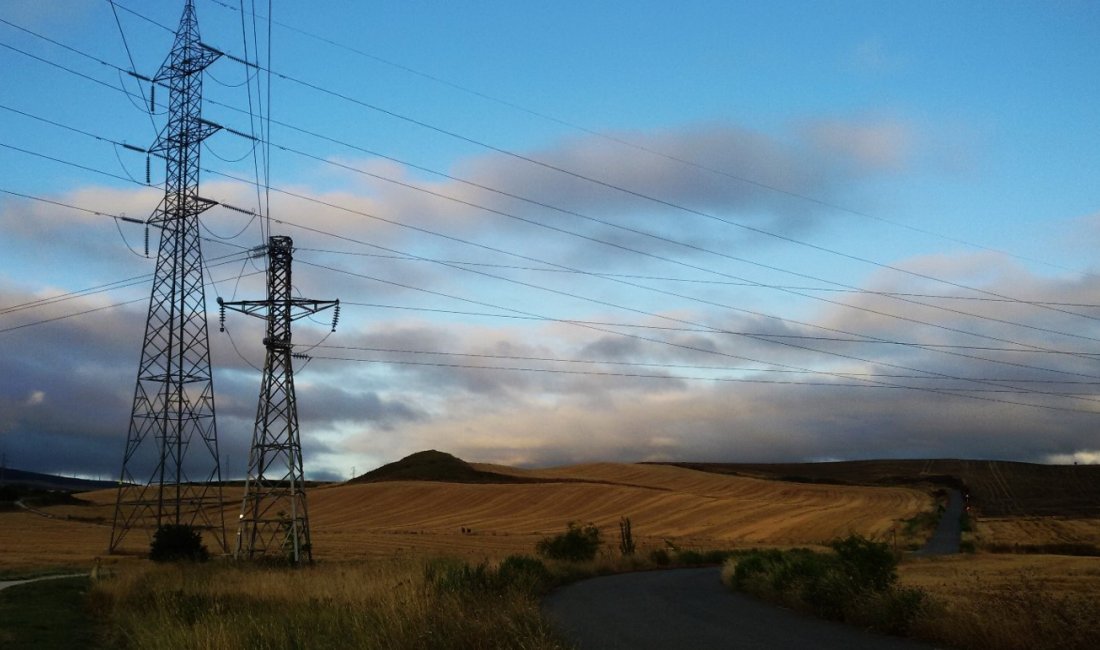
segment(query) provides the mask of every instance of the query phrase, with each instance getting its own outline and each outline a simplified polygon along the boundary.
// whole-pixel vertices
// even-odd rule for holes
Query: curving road
[[[932,646],[908,640],[869,633],[854,627],[809,617],[728,590],[720,581],[718,567],[643,572],[595,578],[570,585],[551,594],[543,603],[544,611],[581,650],[633,650],[689,648],[693,650],[721,649],[909,650],[928,649]]]

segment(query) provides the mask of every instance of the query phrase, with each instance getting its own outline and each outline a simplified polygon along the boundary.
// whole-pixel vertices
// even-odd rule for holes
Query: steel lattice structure
[[[268,245],[267,300],[219,302],[223,310],[230,309],[266,319],[266,355],[236,544],[235,557],[242,560],[277,554],[295,563],[312,561],[312,554],[293,372],[292,321],[336,306],[332,327],[334,331],[339,312],[339,301],[323,301],[292,297],[291,272],[293,249],[292,238],[284,236],[270,236]]]
[[[200,143],[219,128],[201,118],[202,72],[220,55],[200,45],[197,20],[192,0],[187,0],[170,54],[152,81],[169,87],[168,122],[149,151],[166,161],[165,197],[147,222],[161,233],[127,441],[122,466],[109,550],[113,552],[134,527],[151,532],[163,524],[193,525],[213,535],[216,546],[227,551],[206,313],[202,254],[200,246],[199,215],[215,203],[199,196]]]

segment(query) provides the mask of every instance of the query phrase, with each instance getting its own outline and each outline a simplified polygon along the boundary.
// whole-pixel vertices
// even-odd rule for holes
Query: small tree
[[[549,559],[573,561],[588,561],[594,558],[600,545],[600,536],[599,529],[591,523],[582,527],[575,522],[569,522],[565,533],[552,537],[542,539],[536,545],[536,552],[540,555]]]
[[[619,548],[623,556],[630,556],[634,554],[636,547],[632,534],[631,520],[625,516],[620,519],[619,525],[620,531],[620,543]]]
[[[191,525],[183,524],[165,524],[158,527],[154,534],[150,547],[150,559],[157,562],[180,561],[184,560],[199,562],[206,561],[209,557],[209,552],[202,542],[201,533]]]

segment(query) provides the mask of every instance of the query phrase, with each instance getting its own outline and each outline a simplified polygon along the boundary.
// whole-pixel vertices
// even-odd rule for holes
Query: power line
[[[0,316],[28,309],[55,304],[72,299],[132,286],[148,281],[152,276],[151,272],[116,281],[63,293],[23,303],[0,307]],[[115,222],[124,221],[143,223],[138,220],[107,212],[74,205],[69,203],[14,191],[0,187],[0,192],[17,197],[99,216],[113,218]],[[205,261],[211,269],[234,262],[234,258],[242,253],[239,251]],[[241,249],[248,253],[248,248],[226,242],[216,242]]]
[[[403,366],[414,366],[456,369],[535,373],[621,378],[652,379],[670,381],[702,381],[720,383],[811,386],[818,387],[880,389],[928,391],[981,400],[1024,406],[1063,409],[983,397],[979,394],[1021,394],[1029,391],[1008,389],[978,389],[952,388],[951,392],[904,385],[873,385],[858,383],[815,381],[776,380],[753,378],[688,376],[680,375],[660,375],[637,373],[601,371],[587,371],[547,368],[500,366],[384,359],[369,359],[350,357],[311,355],[310,359]],[[1091,411],[1067,409],[1074,412],[1096,414]],[[1063,394],[1071,397],[1079,394]]]
[[[0,329],[1,334],[37,326],[112,309],[149,300],[145,297],[142,297],[87,309],[79,311],[20,324]],[[229,281],[231,278],[225,278],[220,280],[213,280],[205,282],[203,286],[212,286]],[[247,275],[252,276],[263,272],[258,271]],[[84,296],[74,296],[71,298],[78,298]]]
[[[984,357],[978,357],[974,355],[969,355],[946,351],[940,350],[931,350],[946,354],[990,362],[1004,365],[1013,366],[1031,369],[1036,369],[1065,374],[1084,376],[1091,377],[1091,375],[1085,375],[1081,373],[1072,373],[1067,371],[1045,368],[1038,368],[1034,366],[1030,366],[1026,364],[1022,364],[1000,360],[989,359]],[[778,341],[763,337],[761,337],[756,340],[764,341],[810,351],[812,351],[833,356],[838,356],[869,363],[878,363],[879,365],[892,366],[897,364],[885,364],[881,362],[877,362],[850,355],[841,355],[839,354],[798,345],[792,344],[788,342]],[[342,206],[338,206],[314,199],[308,199],[333,207],[373,218],[380,218],[369,214],[347,208]],[[343,236],[332,234],[334,233],[323,233],[348,241],[373,246],[377,248],[382,248],[385,250],[393,250],[391,249],[387,249],[371,244],[367,244],[354,239]],[[246,183],[249,181],[224,174],[221,175]],[[313,230],[317,232],[324,232],[315,229],[311,229],[297,224],[289,224],[304,228],[308,230]],[[496,277],[499,279],[510,280],[506,278],[499,278],[499,276],[493,276],[490,274],[480,273],[481,275],[485,275],[489,277]],[[44,157],[68,164],[67,161],[63,161],[59,159],[47,156]],[[831,329],[829,328],[823,328],[820,326],[809,324],[807,325],[823,329]],[[289,194],[296,196],[302,196],[290,192]],[[96,170],[90,170],[93,171],[97,171],[97,173],[107,173]],[[0,146],[9,146],[1,142]],[[40,155],[33,152],[26,152],[35,155]],[[843,333],[855,335],[849,332],[844,332],[840,330]],[[107,174],[107,175],[122,178],[115,175]],[[530,285],[539,288],[543,288],[536,285]],[[902,366],[898,366],[907,369],[912,369]],[[27,151],[17,148],[15,148],[21,151]],[[415,227],[413,229],[423,230]],[[276,191],[285,192],[282,190],[277,190]],[[396,253],[401,251],[392,251]],[[640,310],[631,310],[634,311],[642,311]],[[457,240],[461,242],[465,240]],[[669,319],[673,321],[677,319]]]
[[[826,351],[818,350],[814,349],[804,348],[804,346],[802,346],[802,349],[804,349],[808,351],[811,351],[826,354],[833,354]],[[876,362],[872,362],[869,360],[862,360],[857,358],[859,357],[853,357],[854,360],[867,362],[870,363],[878,363]],[[497,278],[500,279],[508,279],[506,278]],[[650,288],[648,287],[640,287],[643,288]],[[545,288],[543,287],[537,287],[540,288]],[[22,151],[26,151],[24,150],[19,150]],[[15,147],[13,148],[17,148],[19,147]],[[55,159],[57,158],[53,158],[51,159]],[[685,296],[681,296],[679,297],[683,297]],[[726,306],[727,308],[729,307],[727,306]],[[47,155],[46,157],[48,157]],[[240,180],[239,178],[238,180]],[[436,234],[438,234],[437,232]],[[890,316],[892,316],[891,314]],[[815,325],[814,327],[816,327]],[[1025,343],[1024,345],[1026,345]],[[989,361],[988,359],[987,361]],[[245,182],[246,184],[246,181]]]
[[[685,165],[692,168],[718,175],[776,193],[842,212],[876,221],[974,248],[1005,255],[1017,259],[1073,272],[1082,272],[1061,265],[991,247],[878,216],[765,183],[649,147],[525,106],[516,102],[498,97],[385,58],[280,21],[273,21],[280,27],[353,53],[368,59],[462,92],[595,137]],[[214,4],[233,11],[238,10],[222,0],[208,0]],[[269,10],[269,25],[271,18]]]
[[[754,226],[748,225],[631,189],[518,153],[383,107],[319,85],[308,81],[272,70],[266,70],[279,78],[393,118],[511,158],[653,203],[759,235],[898,273],[998,298],[1012,299],[1005,295],[869,259],[855,254],[847,253]],[[1036,305],[1040,308],[1080,315],[1050,306]]]
[[[556,274],[581,274],[596,277],[609,277],[691,284],[726,286],[753,287],[760,288],[762,283],[746,281],[691,278],[592,271],[588,272],[565,269],[524,266],[462,260],[439,260],[461,265]],[[965,301],[1009,303],[1021,303],[1021,300],[965,296],[854,289],[799,285],[779,285],[767,284],[763,288],[769,288],[881,296],[900,296]],[[331,254],[405,261],[424,261],[414,257],[342,250],[296,247],[296,250],[308,251]],[[1028,300],[1029,303],[1100,309],[1100,304],[1091,303]]]
[[[326,164],[334,165],[408,188],[513,219],[539,227],[566,234],[671,263],[706,272],[737,279],[737,276],[694,265],[678,260],[642,251],[522,217],[454,197],[366,171],[287,147],[276,145],[280,149],[301,155]],[[536,201],[535,204],[560,211],[602,224],[718,256],[776,271],[825,282],[851,290],[858,290],[858,288],[809,275],[757,262],[696,246],[637,229],[627,227],[572,211],[564,210],[551,205]],[[795,295],[881,316],[898,319],[913,323],[986,338],[990,337],[965,330],[946,326],[917,319],[832,300],[776,285],[748,281],[751,285],[779,290]],[[879,293],[879,294],[912,304],[975,318],[1038,331],[1100,342],[1100,339],[1073,333],[1016,322],[909,299],[900,294]],[[989,294],[999,300],[1033,306],[1093,320],[1100,320],[1098,317],[1071,311],[1054,306],[1056,303],[1021,300],[951,282],[945,281],[958,287]],[[474,183],[471,184],[477,187],[529,202],[529,199]],[[469,182],[432,170],[421,168],[461,182]],[[992,337],[996,340],[1019,345],[1027,345],[1010,340]],[[116,90],[121,90],[102,82],[98,82]],[[641,287],[648,290],[661,291],[648,287]],[[269,195],[271,189],[269,184],[266,189]],[[625,283],[634,286],[642,286],[635,283]],[[79,53],[75,48],[68,48]],[[763,316],[773,318],[769,314]],[[112,64],[100,61],[106,65]],[[343,142],[347,146],[354,146]]]
[[[418,227],[390,220],[368,213],[278,188],[272,188],[274,191],[329,207],[388,223],[438,236],[447,239],[497,252],[515,256],[534,261],[550,264],[537,259],[510,252],[454,237]],[[827,331],[868,338],[872,340],[886,341],[880,337],[859,334],[839,329],[779,317],[725,305],[715,304],[722,307],[789,323],[797,324]],[[393,249],[362,241],[349,237],[332,233],[287,221],[275,221],[346,241],[378,249],[410,256],[429,261],[432,259],[419,256],[415,256]],[[1010,362],[966,355],[939,350],[932,350],[940,353],[1007,365],[1035,368]],[[518,284],[524,284],[542,289],[546,288],[483,272],[451,265],[454,268]],[[1007,342],[1040,350],[1047,349],[1040,347],[977,334],[972,334],[985,338]],[[212,172],[242,182],[248,182],[231,175]],[[1067,372],[1064,371],[1045,369],[1054,372]],[[449,266],[445,263],[436,261],[443,266]]]
[[[261,66],[256,67],[261,70],[287,80],[310,88],[323,93],[332,95],[347,101],[417,125],[482,147],[521,160],[564,174],[602,186],[619,191],[666,206],[737,227],[799,245],[804,246],[830,254],[838,255],[847,259],[869,264],[885,269],[932,281],[949,285],[960,289],[977,292],[986,296],[1010,302],[1026,304],[1042,309],[1046,309],[1070,315],[1096,320],[1100,318],[1060,308],[1053,303],[1047,302],[1022,300],[1001,294],[924,274],[904,269],[831,249],[783,235],[736,222],[654,197],[580,174],[551,164],[536,160],[462,135],[403,115],[348,96],[296,78],[290,77]],[[552,209],[562,211],[566,213],[645,236],[652,237],[665,241],[692,248],[738,261],[755,265],[772,270],[823,281],[850,289],[856,288],[839,283],[823,280],[815,276],[811,276],[741,258],[733,257],[716,251],[712,251],[643,231],[630,228],[571,211],[563,210],[551,205],[535,201],[516,195],[473,183],[422,167],[412,166],[483,189]],[[452,200],[512,218],[518,219],[542,227],[546,227],[578,236],[584,236],[562,229],[551,227],[541,223],[487,208],[452,197],[420,188],[416,186],[368,172],[370,176],[401,185],[448,199]],[[931,305],[904,299],[898,296],[891,296],[901,300],[936,309],[941,309],[979,318],[988,318],[936,305]],[[312,156],[303,152],[285,147],[278,147],[290,152],[308,156],[325,163],[343,166],[330,160]],[[69,46],[60,45],[65,48],[108,66],[117,67]],[[34,35],[38,35],[34,32],[17,26],[15,27]],[[814,296],[802,296],[819,300],[828,301],[822,298]],[[1070,336],[1077,336],[1072,334],[1061,332],[1053,332]],[[851,308],[857,307],[840,303],[835,303]],[[367,173],[353,168],[347,168],[362,173]],[[347,143],[340,143],[346,146],[355,147]],[[41,37],[52,42],[57,42],[45,37]],[[410,164],[403,161],[396,161],[405,164]],[[108,84],[102,84],[112,87]]]
[[[733,356],[739,359],[750,361],[754,363],[767,363],[762,361],[748,359],[748,357],[743,357],[734,355],[730,355],[726,354],[726,356]],[[966,377],[954,377],[946,376],[943,378],[950,378],[957,379],[957,381],[971,381],[971,379]],[[1065,394],[1059,394],[1038,392],[1034,392],[1032,389],[1030,393],[1045,394],[1049,395],[1060,396],[1065,397]],[[446,296],[451,298],[462,299],[454,296],[450,296],[443,294],[439,294],[438,291],[429,291],[429,293]],[[821,373],[820,371],[814,371],[806,370],[806,368],[799,368],[800,371],[804,372]],[[826,374],[830,374],[836,376],[847,376],[847,375],[836,373],[823,373]],[[666,341],[655,340],[651,340],[655,342],[660,342],[666,344],[670,343]],[[375,279],[379,282],[385,282],[385,280],[381,280],[381,278],[369,278],[371,279]],[[714,351],[701,349],[702,352],[714,353]],[[340,271],[344,273],[349,273],[347,272],[343,272],[342,269],[333,269],[329,267],[333,271]],[[497,306],[493,306],[494,308],[503,309],[509,309]],[[622,334],[619,332],[615,332],[613,331],[609,333]],[[562,322],[575,322],[573,321],[568,321],[562,320]],[[925,371],[916,371],[919,372],[927,372]],[[361,275],[359,274],[351,274],[354,275]],[[414,287],[407,287],[410,288],[416,288]],[[49,202],[55,202],[54,200]],[[417,290],[423,290],[422,288]],[[309,229],[312,230],[317,230],[315,229]],[[873,363],[878,363],[876,362],[870,362]],[[928,378],[933,378],[931,377],[925,377]]]
[[[294,196],[342,210],[380,220],[425,232],[457,241],[485,248],[496,251],[518,256],[518,254],[510,253],[482,245],[455,238],[421,228],[410,226],[389,220],[367,213],[340,206],[316,199],[308,197],[276,188],[273,188],[277,191]],[[1066,371],[1047,368],[1040,368],[1024,364],[1000,360],[990,359],[973,355],[962,354],[943,350],[934,349],[930,350],[945,354],[978,360],[1005,365],[1038,370],[1042,370],[1064,374],[1092,377],[1091,375],[1085,375],[1082,373],[1074,373]],[[868,363],[877,363],[880,365],[890,366],[896,364],[885,364],[881,362],[877,362],[850,355],[840,355],[840,354],[797,345],[781,341],[776,341],[765,337],[761,337],[756,340],[758,340],[786,346],[816,352],[833,356],[839,356],[843,358],[847,358],[852,360],[856,360]],[[287,222],[291,225],[335,237],[347,241],[370,246],[399,253],[401,252],[372,244],[368,244],[345,236],[337,235],[333,233],[328,233],[315,229]],[[800,323],[808,326],[817,328],[835,331],[855,336],[862,336],[850,332],[846,332],[842,330],[834,330],[817,325],[805,323]],[[249,181],[230,175],[209,170],[203,170],[213,173],[221,175],[247,184]],[[507,281],[516,282],[508,278],[503,278],[489,274],[473,271],[476,273],[489,277],[493,277]],[[63,161],[59,159],[47,156],[43,156],[49,159],[68,164],[71,164],[66,161]],[[536,285],[531,285],[528,283],[522,283],[536,288],[547,289],[543,287],[539,287]],[[17,150],[24,151],[33,155],[40,155],[33,152],[28,152],[22,149],[16,148]],[[775,318],[781,320],[785,320],[774,316],[766,315],[770,318]],[[525,258],[540,262],[542,260],[536,260],[533,258]],[[99,173],[106,173],[96,170],[90,170]],[[643,311],[641,310],[634,310],[631,308],[625,308],[634,311]],[[11,146],[1,143],[0,143],[0,146]],[[107,174],[107,175],[122,178],[115,175]],[[663,316],[658,316],[662,318],[668,318]],[[469,269],[459,269],[469,271]],[[672,321],[677,319],[668,319]],[[796,323],[799,321],[791,321]],[[900,367],[910,369],[903,366]],[[279,221],[281,223],[285,222]]]
[[[794,370],[806,371],[843,378],[849,378],[837,372],[815,371],[794,365],[776,362],[766,362],[752,358],[711,349],[622,332],[566,319],[556,319],[514,308],[506,307],[478,300],[460,297],[403,283],[311,262],[300,260],[304,264],[323,269],[389,285],[487,307],[530,316],[614,335],[691,351]],[[874,385],[895,386],[950,396],[1021,406],[1027,406],[1050,410],[1096,414],[1100,412],[1080,409],[1022,402],[1017,402],[968,394],[962,394],[946,390],[924,387],[905,386],[871,379],[855,377],[861,381]],[[929,371],[922,371],[934,376],[962,381],[967,380]],[[1034,394],[1056,397],[1066,397],[1066,395],[1039,391],[1028,391]],[[1093,379],[1100,379],[1100,377],[1086,376]]]
[[[413,311],[454,315],[522,320],[561,322],[572,322],[603,326],[662,331],[739,335],[743,333],[734,331],[716,332],[709,328],[661,325],[647,323],[596,321],[590,320],[531,316],[434,308],[418,306],[343,301],[342,304],[370,308]],[[1043,350],[963,345],[891,340],[877,340],[799,335],[785,335],[755,331],[756,336],[768,336],[776,338],[787,338],[846,343],[857,343],[863,345],[878,345],[920,348],[936,348],[987,351],[1002,353],[1047,354],[1075,356],[1096,356],[1100,354],[1083,351]],[[1027,369],[1054,372],[1062,372],[1057,370],[1031,366],[1022,366]]]
[[[819,371],[799,371],[771,368],[755,368],[623,361],[608,359],[586,359],[476,353],[362,346],[334,345],[318,343],[309,345],[310,348],[412,355],[439,356],[516,361],[536,361],[569,364],[602,365],[672,369],[705,370],[732,372],[801,374],[823,374]],[[977,381],[1071,385],[1100,385],[1100,381],[1079,381],[1020,379],[1010,377],[994,378],[979,378],[967,377],[966,381]],[[925,375],[908,375],[850,372],[838,372],[843,376],[878,377],[896,379],[931,379]]]

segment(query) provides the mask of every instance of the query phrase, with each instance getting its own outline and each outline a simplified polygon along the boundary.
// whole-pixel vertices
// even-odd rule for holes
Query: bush
[[[659,566],[666,566],[670,564],[671,558],[667,550],[663,548],[655,548],[649,554],[649,559],[655,564]]]
[[[829,546],[835,551],[843,571],[853,581],[853,588],[857,591],[882,591],[894,583],[897,578],[896,570],[897,560],[886,543],[872,541],[854,534],[844,539],[833,541]]]
[[[600,536],[599,529],[590,523],[582,527],[575,522],[569,522],[565,533],[552,537],[542,539],[536,545],[536,550],[538,554],[549,559],[572,561],[589,561],[594,559],[600,545]]]
[[[451,558],[439,558],[426,564],[424,570],[425,582],[435,587],[438,592],[476,595],[496,590],[499,583],[497,576],[485,563],[471,565],[459,560]]]
[[[201,534],[195,527],[185,524],[164,524],[159,527],[154,534],[150,547],[150,559],[156,562],[184,561],[205,562],[209,557],[209,553],[202,541]]]
[[[549,586],[552,581],[552,575],[545,565],[536,558],[520,555],[514,555],[506,558],[502,561],[497,570],[500,581],[506,585],[514,586],[528,592],[537,593]]]
[[[723,573],[734,589],[746,592],[827,618],[855,623],[896,634],[905,634],[927,605],[924,592],[914,589],[902,589],[895,586],[897,561],[887,545],[854,535],[830,544],[834,554],[823,554],[804,549],[755,551],[730,561]]]

